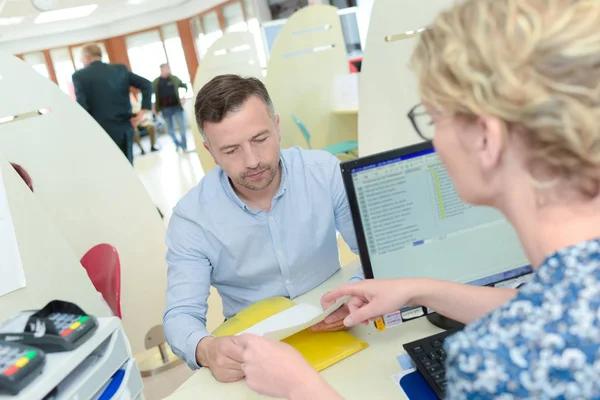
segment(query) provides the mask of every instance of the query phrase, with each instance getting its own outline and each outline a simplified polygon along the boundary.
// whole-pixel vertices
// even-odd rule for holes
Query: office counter
[[[423,317],[398,326],[378,332],[373,325],[353,327],[350,331],[355,336],[368,343],[369,347],[322,371],[321,375],[347,400],[358,399],[402,399],[401,391],[390,377],[402,370],[395,357],[404,353],[403,344],[441,331],[432,325]],[[200,369],[168,398],[168,400],[209,399],[264,399],[268,398],[256,394],[249,389],[244,381],[225,384],[216,381],[208,369]],[[319,305],[321,295],[330,290],[347,282],[359,264],[353,263],[339,271],[327,281],[310,292],[293,301]]]

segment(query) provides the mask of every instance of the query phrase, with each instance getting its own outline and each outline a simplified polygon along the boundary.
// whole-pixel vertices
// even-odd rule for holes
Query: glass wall
[[[260,24],[255,11],[252,0],[244,0],[227,4],[221,7],[218,11],[214,10],[196,17],[191,20],[192,31],[195,38],[197,53],[201,61],[203,59],[211,45],[219,38],[223,35],[223,31],[230,32],[248,31],[253,34],[260,64],[265,69],[267,60]],[[219,19],[219,12],[221,12],[224,26],[222,28]]]
[[[50,54],[57,80],[58,86],[75,100],[75,95],[72,80],[72,75],[75,71],[75,69],[69,49],[65,47],[66,48],[58,48],[50,50]]]
[[[248,26],[246,22],[242,5],[239,1],[234,3],[227,5],[223,7],[223,16],[225,24],[225,32],[235,32],[246,31],[248,30]]]
[[[266,69],[267,60],[264,42],[261,29],[260,23],[257,17],[252,0],[244,0],[244,7],[246,15],[247,21],[248,31],[253,34],[255,44],[257,51],[260,64],[263,69]]]
[[[197,52],[201,61],[203,59],[211,45],[223,35],[218,16],[217,11],[211,11],[193,20],[192,23],[193,32],[195,37]]]
[[[49,74],[48,67],[45,60],[44,56],[42,52],[36,52],[23,55],[23,60],[29,65],[37,72],[43,76],[49,79]]]
[[[164,46],[169,65],[170,65],[172,74],[176,76],[186,84],[188,88],[187,92],[181,94],[188,98],[193,97],[193,91],[184,51],[182,45],[180,36],[177,28],[177,24],[173,23],[161,27],[162,36],[164,40]]]
[[[188,61],[193,65],[204,58],[209,48],[226,32],[248,31],[253,35],[261,66],[265,69],[267,60],[261,27],[254,6],[254,0],[230,0],[187,20],[191,27],[193,40],[199,60],[186,60],[186,53],[183,47],[177,23],[172,23],[115,38],[115,44],[109,48],[116,53],[110,54],[114,59],[129,65],[133,72],[152,81],[160,75],[160,64],[169,63],[174,74],[190,87],[187,92],[181,94],[190,98],[193,94],[191,76],[197,71],[188,71]],[[74,98],[74,90],[72,82],[72,74],[83,67],[81,60],[81,54],[84,44],[68,46],[20,55],[24,61],[42,75],[54,79],[54,74],[60,88]],[[101,40],[97,43],[103,51],[103,61],[110,63],[109,54],[106,50],[105,41]],[[124,41],[126,54],[120,54],[122,47],[120,40]],[[47,51],[50,55],[50,60],[46,66]],[[306,2],[306,0],[294,0],[293,2]]]
[[[126,37],[126,43],[127,51],[132,72],[152,81],[160,75],[160,65],[167,62],[165,50],[160,34],[158,30],[149,31],[132,35]]]

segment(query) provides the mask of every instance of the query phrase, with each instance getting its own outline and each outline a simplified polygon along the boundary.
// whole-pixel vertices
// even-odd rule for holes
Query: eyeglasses
[[[418,135],[422,138],[427,141],[433,140],[435,130],[435,126],[431,118],[424,107],[423,104],[419,103],[410,110],[407,115],[411,122]]]

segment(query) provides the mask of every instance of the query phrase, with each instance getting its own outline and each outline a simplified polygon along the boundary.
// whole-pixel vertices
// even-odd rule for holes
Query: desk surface
[[[395,327],[378,332],[373,325],[356,327],[350,330],[353,335],[368,343],[369,347],[332,366],[320,373],[346,400],[371,398],[384,399],[398,399],[402,397],[401,391],[391,379],[392,375],[402,371],[395,357],[404,353],[403,344],[441,331],[432,325],[423,317]],[[168,398],[168,400],[178,400],[203,398],[218,399],[267,399],[267,397],[257,395],[249,389],[244,381],[226,384],[220,383],[215,380],[208,369],[202,369],[197,372]],[[356,264],[353,263],[344,268],[323,284],[310,292],[293,300],[319,306],[322,294],[346,282],[356,270]]]
[[[334,114],[345,115],[357,115],[359,111],[357,107],[355,108],[336,108],[332,110]]]

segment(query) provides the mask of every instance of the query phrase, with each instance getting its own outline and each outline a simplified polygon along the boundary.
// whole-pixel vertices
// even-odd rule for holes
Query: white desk
[[[358,107],[354,107],[350,108],[335,108],[331,111],[335,114],[339,115],[343,115],[358,116],[358,111],[359,113]]]
[[[423,317],[398,326],[378,332],[372,324],[353,328],[350,332],[362,340],[368,343],[369,347],[332,366],[320,373],[346,400],[359,399],[402,399],[401,391],[390,377],[402,370],[396,359],[397,355],[405,353],[402,344],[440,332],[440,329],[433,326]],[[267,397],[257,395],[249,389],[244,381],[226,384],[220,383],[215,380],[208,369],[202,369],[197,372],[168,398],[168,400],[202,399],[266,399]],[[302,302],[318,305],[322,294],[346,282],[356,270],[357,264],[352,263],[337,273],[325,283],[312,291],[294,300],[298,302]]]

